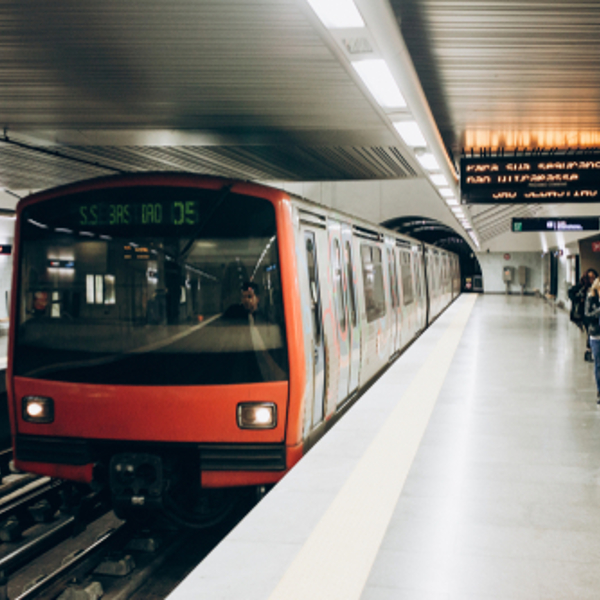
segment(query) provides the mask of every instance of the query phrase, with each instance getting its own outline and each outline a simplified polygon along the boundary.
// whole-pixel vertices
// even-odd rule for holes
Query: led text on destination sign
[[[83,227],[106,226],[126,226],[130,225],[141,226],[166,225],[183,226],[195,225],[199,222],[197,201],[161,201],[144,203],[104,202],[86,203],[77,205],[77,225]]]
[[[462,157],[461,162],[461,198],[464,203],[516,203],[597,202],[600,198],[600,155],[596,155],[537,157],[516,157],[476,158]]]

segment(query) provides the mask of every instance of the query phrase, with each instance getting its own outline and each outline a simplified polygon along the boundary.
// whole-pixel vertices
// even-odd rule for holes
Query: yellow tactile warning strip
[[[269,600],[352,600],[360,598],[425,430],[476,299],[478,295],[463,295],[458,301],[459,311],[399,401],[397,405],[300,551],[269,598]]]

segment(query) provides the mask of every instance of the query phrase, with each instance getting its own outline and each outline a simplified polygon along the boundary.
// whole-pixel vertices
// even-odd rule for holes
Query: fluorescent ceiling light
[[[459,205],[459,204],[455,197],[445,198],[446,203],[450,206],[454,206],[458,207]]]
[[[406,103],[385,61],[381,59],[363,60],[351,63],[364,83],[380,105],[385,108],[401,108],[406,107]]]
[[[394,126],[406,144],[411,147],[425,147],[427,144],[425,139],[416,121],[403,121],[401,122],[395,122]]]
[[[329,29],[350,28],[356,28],[365,26],[364,22],[353,0],[308,0],[310,5],[324,25]]]
[[[438,186],[447,186],[448,184],[447,178],[443,175],[441,174],[434,174],[430,176],[430,177],[433,183]]]
[[[433,155],[429,152],[424,152],[426,153],[417,154],[417,158],[420,163],[422,167],[429,171],[435,171],[440,169],[439,165],[437,161]]]
[[[439,188],[439,191],[442,196],[446,198],[453,197],[454,195],[453,191],[449,188]]]

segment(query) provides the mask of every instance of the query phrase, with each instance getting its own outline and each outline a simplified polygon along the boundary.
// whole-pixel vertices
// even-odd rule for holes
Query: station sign
[[[570,203],[587,203],[600,202],[600,153],[593,154],[539,156],[525,157],[504,157],[488,158],[462,157],[461,162],[461,202],[467,204],[513,204]]]
[[[518,233],[521,232],[567,232],[596,231],[600,230],[600,217],[571,217],[549,218],[512,218],[512,232]]]

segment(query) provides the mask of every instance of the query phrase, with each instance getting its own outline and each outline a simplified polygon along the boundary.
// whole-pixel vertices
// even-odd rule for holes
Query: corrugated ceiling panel
[[[123,171],[182,171],[254,180],[302,181],[411,178],[417,176],[395,147],[312,147],[290,146],[247,146],[241,147],[215,146],[159,147],[65,147],[46,149],[27,148],[0,142],[0,185],[9,189],[41,189],[85,178]],[[52,156],[47,152],[59,152]]]
[[[0,103],[3,122],[15,127],[41,125],[62,128],[129,127],[188,129],[248,128],[290,131],[312,128],[321,130],[362,128],[386,131],[381,118],[344,68],[318,36],[293,0],[263,0],[256,2],[237,0],[170,1],[167,8],[161,0],[108,0],[101,2],[25,0],[0,4],[0,63],[3,67]]]

